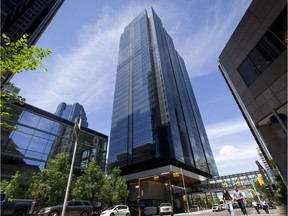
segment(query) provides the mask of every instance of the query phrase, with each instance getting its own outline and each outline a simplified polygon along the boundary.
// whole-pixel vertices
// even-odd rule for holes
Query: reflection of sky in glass
[[[25,154],[26,150],[27,149],[16,148],[17,151],[21,153],[22,156]]]
[[[40,118],[40,116],[38,116],[29,112],[25,111],[23,113],[22,119],[21,117],[20,123],[34,127],[36,127],[38,122]]]
[[[31,136],[26,134],[15,131],[12,138],[13,142],[20,148],[26,149],[28,147],[31,137]]]
[[[26,134],[31,134],[31,136],[34,132],[34,129],[31,129],[21,125],[17,125],[17,131],[19,132],[28,133]]]
[[[53,142],[54,141],[49,140],[47,143],[44,153],[47,154],[49,154],[50,153]]]
[[[32,165],[39,166],[40,164],[40,162],[38,161],[26,159],[23,160],[25,161],[27,165]]]
[[[28,149],[25,154],[26,158],[27,157],[38,159],[42,159],[43,153],[36,152],[32,151],[28,151]]]
[[[48,140],[37,137],[34,136],[32,139],[28,148],[30,150],[40,152],[44,152],[44,151],[46,147],[46,143],[47,145]]]

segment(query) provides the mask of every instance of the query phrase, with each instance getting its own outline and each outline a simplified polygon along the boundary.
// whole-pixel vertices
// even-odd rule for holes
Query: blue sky
[[[36,45],[41,48],[49,47],[52,51],[51,57],[43,61],[48,71],[26,71],[13,77],[12,82],[21,89],[21,95],[27,99],[27,103],[48,111],[54,113],[59,103],[64,102],[71,104],[77,102],[83,105],[86,111],[90,128],[105,134],[110,135],[113,99],[120,36],[124,29],[141,11],[152,6],[162,21],[163,25],[172,38],[177,51],[184,59],[213,152],[220,175],[258,170],[254,160],[260,160],[256,150],[257,145],[250,132],[217,66],[218,57],[250,4],[252,0],[120,0],[94,0],[76,1],[66,0]]]

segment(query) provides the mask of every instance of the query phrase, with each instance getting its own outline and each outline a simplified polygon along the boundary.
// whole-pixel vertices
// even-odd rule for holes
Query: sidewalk
[[[207,215],[216,216],[229,216],[229,214],[227,211],[217,212],[212,212],[211,209],[207,209],[209,210],[204,210],[187,213],[183,213],[173,214],[176,216],[181,216],[198,215],[204,215],[209,216]],[[283,215],[279,215],[277,209],[269,209],[269,213],[268,215],[263,211],[260,210],[260,214],[257,213],[254,208],[247,208],[247,211],[249,216],[256,215],[261,216],[265,215],[274,216],[285,216]],[[240,209],[234,209],[235,215],[236,216],[243,216],[243,215]]]

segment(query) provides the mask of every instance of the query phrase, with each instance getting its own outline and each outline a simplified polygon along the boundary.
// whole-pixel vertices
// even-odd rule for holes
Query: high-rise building
[[[88,127],[87,116],[86,118],[86,113],[83,106],[78,103],[75,103],[71,105],[69,105],[64,102],[63,102],[59,104],[56,110],[55,115],[59,116],[63,118],[73,122],[77,121],[80,117],[81,114],[81,126],[86,127]]]
[[[283,178],[287,180],[287,43],[288,39],[287,32],[287,1],[283,0],[254,0],[251,4],[220,55],[219,60],[219,67],[237,103],[251,130],[266,161],[268,161],[271,169],[277,166]]]
[[[123,174],[127,181],[131,181],[163,173],[182,172],[186,178],[193,182],[218,174],[214,159],[201,117],[187,72],[184,61],[175,49],[172,39],[163,27],[161,21],[152,8],[142,12],[126,27],[121,35],[117,71],[110,141],[108,161],[110,167],[120,166]],[[155,195],[150,194],[150,200]],[[164,199],[159,197],[153,199]]]
[[[34,45],[37,41],[53,18],[60,7],[65,0],[1,0],[1,33],[5,33],[12,41],[16,41],[26,32],[29,36],[28,45]],[[13,74],[11,72],[6,78],[1,80],[1,83],[8,81],[12,78]],[[2,38],[1,43],[2,45]]]

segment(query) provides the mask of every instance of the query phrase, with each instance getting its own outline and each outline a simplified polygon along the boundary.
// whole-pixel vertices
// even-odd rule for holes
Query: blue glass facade
[[[86,118],[86,113],[83,106],[78,103],[74,103],[73,105],[69,105],[64,102],[63,102],[59,104],[56,110],[55,115],[59,116],[70,121],[74,122],[80,118],[80,113],[81,115],[81,126],[86,127],[88,127],[87,116]]]
[[[187,72],[184,61],[175,49],[173,41],[164,28],[159,18],[152,8],[141,12],[124,30],[121,36],[120,42],[114,100],[108,163],[111,167],[120,166],[125,173],[125,167],[145,163],[144,169],[150,169],[149,161],[154,163],[152,167],[157,167],[157,163],[164,165],[176,163],[208,175],[218,175],[214,159]],[[141,171],[140,165],[129,171],[131,172]]]
[[[75,142],[73,139],[73,131],[74,123],[42,110],[27,104],[23,106],[12,105],[13,114],[13,118],[7,119],[0,119],[4,122],[8,122],[18,128],[16,130],[5,128],[1,128],[1,174],[2,178],[8,178],[18,170],[22,173],[23,172],[40,171],[45,165],[48,159],[59,153],[64,153],[72,158],[73,150],[73,146]],[[85,165],[92,160],[104,170],[106,163],[107,142],[108,138],[107,136],[87,128],[81,127],[77,148],[76,156],[74,165],[76,169],[80,170]]]

